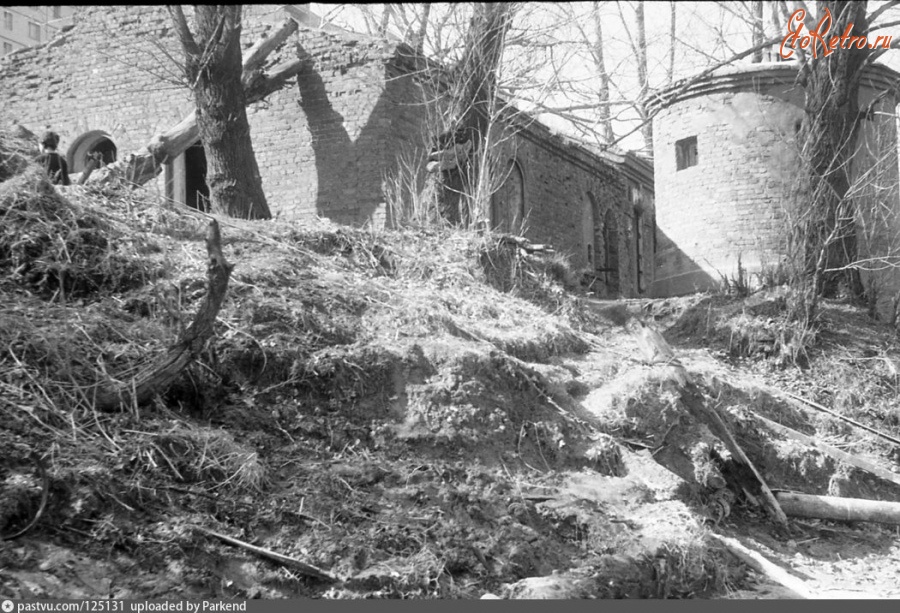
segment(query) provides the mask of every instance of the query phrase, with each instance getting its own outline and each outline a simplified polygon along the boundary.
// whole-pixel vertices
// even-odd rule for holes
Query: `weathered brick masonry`
[[[299,220],[320,216],[355,225],[386,223],[382,181],[395,167],[398,154],[423,146],[426,92],[414,76],[407,50],[402,45],[349,32],[302,29],[271,60],[276,61],[296,53],[311,60],[295,82],[247,110],[265,192],[274,215]],[[75,27],[58,39],[40,47],[22,50],[0,60],[0,103],[6,120],[14,120],[36,132],[50,127],[62,135],[60,151],[68,154],[73,172],[80,171],[85,138],[107,136],[121,155],[145,146],[152,136],[173,126],[194,108],[190,92],[180,81],[178,70],[161,49],[176,59],[182,55],[163,6],[86,7],[75,16]],[[613,264],[617,271],[601,273],[608,283],[605,293],[635,295],[652,284],[655,237],[652,173],[650,164],[633,156],[603,157],[551,133],[533,121],[519,131],[507,149],[520,174],[509,179],[521,182],[520,196],[528,239],[549,243],[571,256],[575,266],[604,269]],[[282,10],[269,4],[245,7],[243,40],[246,47],[286,16]],[[184,195],[185,160],[174,160],[156,184],[146,187],[179,199]]]
[[[653,122],[655,172],[659,242],[654,291],[656,295],[683,294],[716,286],[722,277],[737,278],[738,258],[748,275],[759,274],[768,267],[777,265],[786,252],[787,233],[796,216],[790,196],[799,167],[797,135],[803,115],[804,91],[796,82],[797,68],[792,62],[738,66],[720,70],[683,91],[678,86],[660,94],[655,104],[659,110]],[[862,257],[897,254],[898,207],[897,167],[896,93],[882,97],[862,126],[852,170],[858,186],[867,186],[859,194],[861,215],[859,221]],[[863,109],[882,92],[896,87],[898,75],[884,66],[868,66],[862,80],[859,108]],[[879,310],[884,311],[898,290],[897,275],[884,271],[866,274],[867,282],[879,285]],[[877,219],[865,212],[878,210]],[[693,160],[690,139],[695,139]]]

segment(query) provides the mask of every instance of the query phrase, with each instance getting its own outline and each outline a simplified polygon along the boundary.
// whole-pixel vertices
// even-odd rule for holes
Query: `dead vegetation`
[[[225,256],[236,265],[209,344],[166,392],[112,414],[97,411],[98,392],[113,381],[124,385],[180,338],[207,294],[204,233],[208,217],[141,193],[73,187],[58,192],[32,167],[19,167],[16,158],[2,166],[10,176],[0,184],[0,401],[4,417],[0,445],[9,451],[1,466],[0,535],[14,535],[45,507],[18,550],[2,550],[1,586],[16,597],[177,597],[474,598],[488,592],[507,597],[542,597],[561,589],[572,597],[693,597],[727,593],[747,586],[745,568],[708,537],[708,530],[767,524],[766,516],[731,473],[728,450],[699,425],[668,386],[666,366],[640,364],[630,335],[577,295],[575,275],[561,256],[525,250],[516,239],[442,227],[383,231],[220,219]],[[718,297],[652,302],[642,311],[659,320],[679,347],[719,349],[789,389],[897,433],[895,347],[868,341],[855,348],[830,330],[861,326],[848,334],[859,340],[868,328],[840,309],[823,313],[847,320],[800,342],[811,367],[802,372],[781,358],[792,341],[780,327],[778,296],[751,304]],[[756,413],[856,452],[886,454],[886,446],[853,435],[840,420],[788,408],[783,399],[725,378],[718,362],[697,360],[686,355],[705,404],[716,408],[772,482],[816,494],[848,481],[854,494],[889,497],[891,490],[861,471],[762,430]],[[84,587],[83,577],[94,574],[105,594]],[[46,485],[30,459],[36,452],[46,467]],[[52,560],[56,571],[36,572]]]

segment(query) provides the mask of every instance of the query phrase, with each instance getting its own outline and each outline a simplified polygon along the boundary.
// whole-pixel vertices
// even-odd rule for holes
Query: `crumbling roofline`
[[[648,113],[652,116],[671,105],[684,100],[713,93],[763,90],[775,86],[800,87],[797,81],[799,64],[795,62],[770,62],[766,63],[736,65],[720,68],[704,78],[693,83],[690,78],[681,80],[670,87],[650,95],[646,103]],[[880,63],[876,63],[865,67],[861,85],[878,90],[896,90],[900,85],[900,73]]]

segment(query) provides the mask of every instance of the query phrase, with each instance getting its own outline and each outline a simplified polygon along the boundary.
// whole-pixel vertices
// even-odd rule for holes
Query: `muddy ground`
[[[624,321],[637,316],[664,332],[706,406],[718,411],[772,489],[900,501],[899,487],[766,428],[759,415],[816,437],[888,470],[900,471],[898,449],[877,437],[778,395],[781,389],[815,400],[896,437],[900,431],[897,332],[847,302],[827,302],[818,335],[786,350],[779,290],[748,297],[709,295],[654,301],[603,301],[580,290],[559,261],[530,257],[492,237],[447,230],[372,232],[331,226],[221,220],[226,256],[235,266],[213,340],[184,375],[147,405],[96,412],[92,395],[109,382],[127,380],[177,340],[206,294],[205,215],[169,207],[152,195],[70,188],[59,195],[27,171],[0,184],[0,210],[6,223],[0,243],[0,400],[4,417],[0,429],[0,534],[27,533],[0,545],[0,598],[57,598],[764,598],[791,596],[730,553],[713,535],[733,537],[784,569],[820,597],[899,597],[900,534],[895,526],[795,519],[779,527],[752,491],[736,488],[727,448],[681,401],[672,364],[647,364]]]

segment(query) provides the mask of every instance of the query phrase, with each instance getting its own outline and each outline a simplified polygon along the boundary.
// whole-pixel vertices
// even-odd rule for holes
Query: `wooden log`
[[[761,491],[764,505],[779,524],[786,525],[787,519],[776,498],[760,473],[739,444],[722,418],[714,407],[707,407],[705,401],[690,375],[675,355],[674,351],[661,334],[638,318],[632,317],[626,325],[633,335],[645,360],[650,363],[667,363],[670,367],[671,375],[679,391],[682,402],[696,418],[707,425],[712,433],[724,443],[736,461],[748,467],[757,481]]]
[[[233,265],[227,262],[221,249],[221,237],[217,221],[213,218],[208,225],[207,248],[209,261],[207,273],[208,281],[208,291],[194,319],[175,344],[158,360],[148,368],[140,372],[132,379],[100,392],[95,399],[95,407],[102,411],[113,411],[132,404],[142,405],[159,393],[164,392],[178,376],[202,350],[213,333],[213,326],[224,299]]]
[[[299,572],[305,575],[327,582],[333,583],[338,582],[338,578],[331,574],[310,564],[265,548],[259,547],[232,537],[203,528],[199,526],[194,526],[195,530],[202,533],[216,538],[231,545],[242,548],[259,556],[263,557]]]
[[[828,496],[821,496],[788,492],[776,492],[776,496],[780,505],[786,514],[797,517],[851,521],[864,521],[895,525],[900,525],[900,503]]]
[[[711,532],[709,536],[720,542],[729,551],[746,564],[761,574],[790,591],[793,596],[800,599],[814,599],[813,593],[802,580],[792,575],[779,566],[768,560],[760,553],[747,547],[736,539],[719,535]]]
[[[873,434],[896,445],[900,445],[900,439],[892,436],[845,416],[822,405],[792,393],[774,388],[769,388],[769,390],[787,397],[802,404],[828,414],[836,418]]]
[[[759,415],[754,415],[765,425],[774,430],[820,451],[831,457],[868,472],[884,480],[900,485],[900,474],[894,473],[890,471],[817,440],[813,437],[797,431]]]
[[[682,400],[695,416],[704,421],[713,433],[723,441],[737,462],[745,465],[749,468],[759,484],[762,495],[764,505],[779,524],[787,525],[787,518],[777,499],[760,473],[739,444],[715,408],[706,407],[699,394],[683,391],[681,395]]]
[[[143,185],[160,174],[166,163],[184,153],[199,137],[199,130],[196,120],[196,112],[192,111],[174,127],[164,133],[154,136],[146,147],[104,167],[91,174],[86,183],[93,185],[108,183],[118,178],[133,186]],[[262,71],[262,64],[266,57],[298,29],[296,22],[290,18],[271,36],[259,40],[248,51],[243,61],[242,83],[245,91],[246,104],[252,104],[283,88],[287,81],[298,74],[308,64],[309,59],[296,58],[281,63],[267,71]]]

